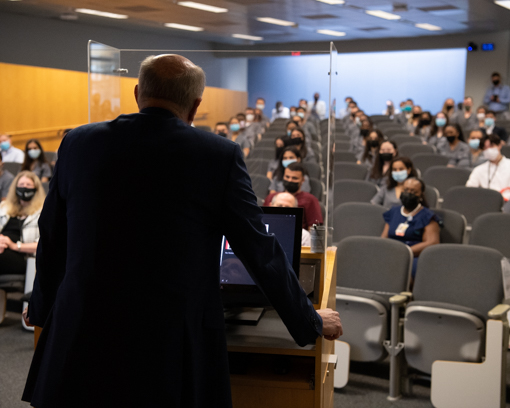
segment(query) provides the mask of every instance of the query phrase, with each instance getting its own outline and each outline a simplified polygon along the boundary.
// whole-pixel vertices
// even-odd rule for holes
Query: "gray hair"
[[[285,192],[281,192],[274,195],[271,201],[271,203],[273,206],[276,202],[277,198],[279,194],[283,194]],[[298,200],[293,195],[294,203],[294,207],[298,207]],[[290,195],[292,195],[289,193],[285,193]]]
[[[183,110],[188,111],[193,108],[193,105],[196,99],[201,98],[205,87],[205,73],[200,67],[184,59],[175,64],[175,68],[165,64],[160,63],[160,56],[149,56],[142,62],[139,73],[139,96],[142,98],[151,98],[165,100],[173,103]]]

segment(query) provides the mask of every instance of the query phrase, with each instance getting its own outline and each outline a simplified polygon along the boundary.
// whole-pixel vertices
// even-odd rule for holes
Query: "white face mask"
[[[499,149],[496,147],[492,147],[485,149],[483,152],[484,157],[488,159],[490,161],[494,161],[499,157],[500,153]]]
[[[480,122],[481,121],[485,119],[485,114],[483,113],[477,113],[477,118]]]
[[[262,110],[264,110],[265,106],[264,104],[256,104],[256,108]]]
[[[247,114],[246,117],[246,121],[248,122],[252,122],[254,119],[254,115],[252,114]]]

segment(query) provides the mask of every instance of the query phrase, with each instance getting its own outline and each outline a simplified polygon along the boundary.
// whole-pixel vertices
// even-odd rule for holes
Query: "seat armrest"
[[[413,296],[412,292],[410,292],[404,291],[406,292],[401,292],[400,295],[405,296],[406,296],[410,299],[408,300],[411,300]]]
[[[505,321],[507,318],[507,313],[510,309],[510,305],[504,304],[499,304],[489,311],[488,314],[489,318],[495,320],[500,320]]]
[[[392,296],[389,300],[392,305],[401,305],[405,303],[409,299],[407,296],[400,294],[402,295],[396,295]]]

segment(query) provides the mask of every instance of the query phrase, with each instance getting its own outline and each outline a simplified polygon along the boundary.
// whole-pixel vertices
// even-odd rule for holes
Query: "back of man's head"
[[[291,194],[286,192],[283,192],[276,194],[271,201],[270,205],[273,207],[284,207],[288,208],[297,207],[298,205],[297,199]]]
[[[201,98],[205,87],[205,74],[203,70],[184,57],[173,54],[164,54],[166,55],[149,56],[142,62],[139,73],[138,96],[138,100],[149,100],[154,99],[169,102],[183,112],[187,112],[193,109],[194,104],[197,99]]]

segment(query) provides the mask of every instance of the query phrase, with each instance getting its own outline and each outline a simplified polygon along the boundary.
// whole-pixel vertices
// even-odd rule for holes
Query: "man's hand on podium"
[[[338,312],[328,308],[326,309],[320,309],[316,311],[321,317],[323,321],[323,335],[325,339],[330,340],[334,340],[340,337],[343,333],[341,321]]]
[[[33,327],[32,323],[31,325],[30,323],[28,315],[28,307],[26,307],[22,313],[22,317],[27,327]]]

